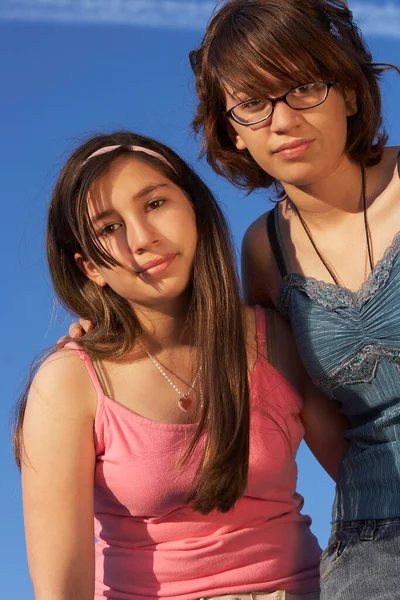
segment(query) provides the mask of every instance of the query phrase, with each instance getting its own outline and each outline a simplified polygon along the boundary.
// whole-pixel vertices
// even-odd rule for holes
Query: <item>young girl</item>
[[[391,599],[399,597],[400,549],[400,313],[398,300],[400,292],[400,184],[399,148],[384,148],[387,137],[381,125],[381,100],[378,79],[387,66],[374,64],[345,0],[227,0],[211,20],[200,48],[191,54],[199,101],[194,123],[195,130],[203,132],[204,151],[211,166],[235,184],[251,190],[273,186],[280,200],[271,212],[259,218],[247,232],[243,246],[243,275],[249,303],[274,304],[291,324],[301,357],[314,382],[327,394],[338,401],[351,426],[347,436],[351,446],[340,468],[333,517],[332,536],[321,562],[322,600]]]
[[[39,369],[20,408],[16,439],[17,460],[21,466],[28,558],[36,599],[66,600],[164,598],[192,600],[196,598],[318,600],[319,545],[309,529],[310,519],[300,513],[304,501],[296,492],[295,453],[305,430],[298,416],[303,406],[297,391],[265,358],[266,318],[261,309],[241,308],[233,253],[225,220],[211,193],[195,173],[174,152],[158,142],[126,131],[88,139],[69,159],[56,184],[48,215],[47,254],[56,294],[67,309],[94,322],[93,331],[49,356]],[[285,322],[275,319],[275,335],[285,341],[285,353],[275,349],[275,363],[284,374],[287,363],[296,361]],[[332,412],[331,427],[340,446],[340,418]],[[339,460],[330,454],[322,460],[333,473]],[[313,420],[305,410],[312,437]]]

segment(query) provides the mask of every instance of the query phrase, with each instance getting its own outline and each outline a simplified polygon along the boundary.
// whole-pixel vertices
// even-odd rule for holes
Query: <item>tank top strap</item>
[[[282,278],[286,276],[289,271],[287,258],[283,246],[282,240],[280,235],[278,219],[278,204],[276,204],[272,210],[268,213],[266,225],[267,229],[267,233],[273,254],[279,271]]]
[[[75,342],[68,342],[65,347],[73,350],[77,353],[79,357],[84,363],[97,394],[98,400],[104,396],[104,395],[112,398],[110,394],[110,387],[109,387],[102,363],[96,359],[92,359],[89,354],[85,351]]]
[[[397,168],[399,177],[400,179],[400,150],[397,156]]]
[[[257,350],[258,355],[265,355],[266,328],[266,318],[265,311],[260,305],[254,306],[255,314],[256,328]]]

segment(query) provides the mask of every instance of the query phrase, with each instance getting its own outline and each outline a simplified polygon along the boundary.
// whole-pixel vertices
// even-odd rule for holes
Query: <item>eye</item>
[[[320,84],[316,83],[310,83],[298,87],[291,91],[291,94],[300,95],[304,95],[309,94],[309,93],[314,91]]]
[[[115,223],[107,225],[100,229],[99,234],[98,232],[99,237],[109,237],[115,233],[121,226],[121,224]]]
[[[151,211],[159,208],[164,205],[164,203],[167,201],[164,199],[156,199],[149,201],[147,205],[146,206],[146,210],[147,210]]]
[[[261,110],[265,107],[266,103],[265,101],[256,99],[249,99],[239,106],[241,110],[245,110],[249,112],[253,112]]]

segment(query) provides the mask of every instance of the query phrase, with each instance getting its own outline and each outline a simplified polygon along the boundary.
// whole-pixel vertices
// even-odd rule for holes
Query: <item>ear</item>
[[[238,151],[243,151],[247,149],[246,145],[243,141],[239,134],[229,121],[227,124],[227,131],[231,141]]]
[[[239,134],[236,133],[234,137],[234,144],[239,151],[243,151],[247,149],[247,147],[243,140],[242,139]]]
[[[238,151],[243,151],[247,149],[246,145],[239,134],[236,129],[237,124],[230,119],[226,118],[225,120],[227,129],[227,132],[232,143]]]
[[[89,260],[84,259],[81,253],[75,253],[74,258],[79,268],[86,276],[89,279],[101,287],[106,287],[107,283],[97,269],[93,262]]]
[[[352,89],[346,88],[344,91],[344,96],[346,111],[346,116],[348,117],[352,116],[356,114],[358,109],[356,92]]]

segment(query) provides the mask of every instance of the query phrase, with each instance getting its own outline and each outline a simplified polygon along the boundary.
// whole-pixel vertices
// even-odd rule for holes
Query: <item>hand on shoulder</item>
[[[62,336],[57,342],[57,347],[61,348],[71,339],[77,339],[83,336],[93,330],[94,326],[93,322],[84,318],[80,318],[79,320],[72,323],[69,328],[68,336]]]

